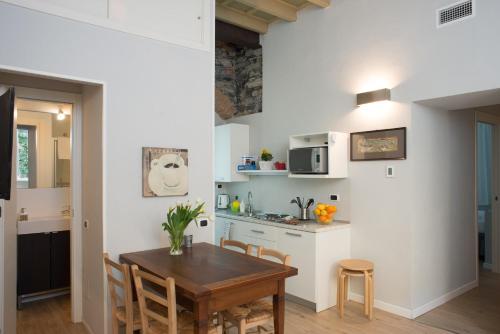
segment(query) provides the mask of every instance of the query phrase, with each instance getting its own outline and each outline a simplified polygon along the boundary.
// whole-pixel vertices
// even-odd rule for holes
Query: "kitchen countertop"
[[[71,217],[65,216],[51,216],[47,217],[32,217],[28,220],[24,221],[17,221],[17,234],[20,235],[26,234],[47,233],[54,232],[67,231],[71,229]]]
[[[254,223],[282,228],[286,229],[295,230],[313,233],[317,233],[329,231],[337,229],[350,228],[350,224],[348,221],[334,220],[331,224],[327,225],[322,225],[317,223],[313,220],[307,221],[303,224],[297,225],[293,225],[268,221],[260,219],[253,217],[244,216],[233,212],[229,210],[215,210],[215,217],[227,218],[240,221]]]

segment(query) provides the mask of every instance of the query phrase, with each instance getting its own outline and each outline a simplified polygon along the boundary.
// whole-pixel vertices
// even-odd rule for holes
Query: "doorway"
[[[17,251],[17,286],[18,328],[23,326],[23,312],[33,313],[30,309],[34,307],[39,309],[43,303],[50,303],[51,298],[67,299],[65,312],[73,322],[80,322],[82,317],[81,256],[81,164],[81,142],[79,134],[81,133],[81,95],[54,91],[16,87],[16,104],[17,118],[15,135],[17,147],[14,154],[16,164],[15,177],[18,220]]]
[[[500,155],[498,151],[500,148],[500,114],[480,112],[476,112],[476,190],[478,253],[478,271],[492,271],[498,273],[500,272],[498,255],[498,206],[500,190],[499,178],[500,174]]]

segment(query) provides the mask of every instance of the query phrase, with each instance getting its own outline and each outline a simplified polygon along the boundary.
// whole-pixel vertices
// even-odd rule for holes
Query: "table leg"
[[[208,332],[209,319],[208,308],[208,298],[204,298],[194,302],[193,312],[194,316],[194,334],[207,334]]]
[[[273,300],[274,322],[274,334],[284,334],[284,330],[285,308],[285,280],[283,279],[278,281],[278,293],[273,296]]]

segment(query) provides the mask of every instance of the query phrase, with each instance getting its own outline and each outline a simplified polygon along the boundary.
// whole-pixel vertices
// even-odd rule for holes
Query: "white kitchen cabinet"
[[[298,275],[287,279],[285,285],[286,293],[315,306],[315,311],[319,312],[334,306],[336,302],[336,273],[338,262],[343,259],[350,257],[350,228],[346,227],[327,230],[315,233],[296,230],[284,227],[278,227],[245,221],[241,219],[236,219],[216,217],[216,231],[222,231],[222,226],[227,223],[231,223],[230,239],[258,246],[274,249],[291,256],[291,266],[298,268]],[[215,235],[217,245],[222,232]]]
[[[303,232],[294,230],[280,229],[277,240],[278,245],[276,249],[283,253],[291,256],[291,266],[298,268],[299,272],[298,276],[292,277],[286,280],[286,292],[308,301],[316,301],[315,290],[315,265],[315,253],[316,233]]]
[[[241,161],[242,156],[248,155],[249,151],[249,126],[240,124],[226,124],[226,125],[215,126],[215,137],[214,141],[215,147],[215,182],[244,182],[249,180],[248,176],[237,173],[237,166]]]

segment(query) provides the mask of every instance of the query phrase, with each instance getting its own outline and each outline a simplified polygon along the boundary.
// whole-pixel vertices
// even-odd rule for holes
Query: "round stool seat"
[[[374,264],[371,262],[366,260],[358,259],[347,259],[339,262],[339,265],[344,269],[352,271],[372,271],[374,268]]]

